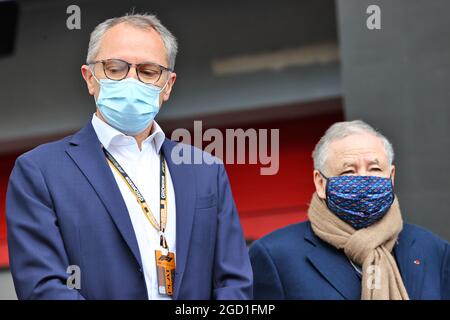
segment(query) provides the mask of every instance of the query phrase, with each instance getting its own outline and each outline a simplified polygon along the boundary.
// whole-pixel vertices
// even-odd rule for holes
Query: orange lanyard
[[[168,249],[167,242],[165,236],[165,231],[167,223],[167,199],[166,166],[166,162],[162,152],[160,152],[160,224],[155,218],[151,210],[142,194],[123,168],[109,152],[104,148],[102,148],[109,163],[122,178],[139,203],[144,214],[153,227],[160,232],[160,244],[163,249]]]

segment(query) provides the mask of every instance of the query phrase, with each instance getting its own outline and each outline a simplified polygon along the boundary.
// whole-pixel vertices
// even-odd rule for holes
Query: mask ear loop
[[[394,201],[396,196],[395,195],[394,188],[394,184],[392,178],[392,172],[389,177],[389,178],[391,185],[392,195],[393,193],[392,201],[390,205],[392,205],[392,204]]]
[[[100,82],[95,75],[94,71],[92,67],[92,64],[90,64],[88,65],[90,72],[91,70],[91,73],[98,84],[100,85]]]
[[[96,81],[100,87],[100,91],[101,90],[101,86],[100,82],[95,75],[94,71],[92,67],[92,64],[88,64],[89,69],[93,77]],[[94,99],[97,103],[97,99],[94,95]]]
[[[160,87],[160,93],[165,89],[170,79],[170,76],[172,72],[170,70],[169,76],[164,85],[161,89]]]
[[[324,178],[328,181],[329,178],[324,174],[323,174],[321,170],[318,170],[318,171],[323,177]]]
[[[392,186],[392,190],[394,190],[394,184],[392,178],[392,173],[391,171],[389,178],[391,182]]]
[[[326,197],[325,201],[328,207],[328,202],[329,194],[328,190],[329,178],[324,174],[323,174],[321,170],[318,170],[318,171],[326,181],[325,189]]]

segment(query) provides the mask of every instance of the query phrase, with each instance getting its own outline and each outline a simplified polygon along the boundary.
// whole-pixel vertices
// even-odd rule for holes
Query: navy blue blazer
[[[127,209],[94,130],[90,122],[76,134],[58,141],[40,146],[18,158],[10,178],[6,200],[7,231],[11,270],[18,299],[148,299],[137,241]],[[173,299],[252,299],[252,272],[247,249],[225,169],[222,164],[175,164],[169,155],[177,143],[166,139],[162,147],[173,182],[177,207],[176,226],[176,272]],[[68,265],[79,265],[81,273],[81,290],[69,289],[66,284]],[[201,150],[188,146],[190,152],[198,154]]]
[[[309,222],[303,222],[280,229],[254,242],[250,249],[250,255],[254,276],[254,299],[288,299],[323,300],[360,299],[361,293],[361,280],[344,253],[318,238],[313,232]],[[410,299],[450,299],[450,249],[449,244],[430,232],[413,225],[405,224],[394,250],[394,254],[404,283]]]

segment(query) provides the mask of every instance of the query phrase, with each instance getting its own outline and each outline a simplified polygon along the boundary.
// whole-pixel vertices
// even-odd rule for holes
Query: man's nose
[[[362,176],[366,176],[370,175],[368,171],[364,168],[361,168],[357,170],[357,175]]]
[[[127,76],[127,78],[133,78],[137,80],[139,80],[137,73],[137,70],[135,66],[131,66]]]

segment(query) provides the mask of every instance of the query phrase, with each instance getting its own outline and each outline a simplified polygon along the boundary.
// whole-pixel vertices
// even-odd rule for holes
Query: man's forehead
[[[356,134],[332,141],[329,146],[329,157],[334,159],[332,161],[338,161],[341,163],[351,163],[358,159],[373,163],[379,164],[381,162],[387,161],[387,154],[383,143],[380,138],[370,134]]]
[[[145,36],[149,36],[153,35],[162,42],[162,39],[158,32],[152,27],[151,26],[145,27],[143,27],[137,26],[127,22],[122,22],[110,27],[104,34],[104,38],[108,35],[116,35],[122,33],[126,35],[140,33]]]
[[[344,156],[339,164],[340,167],[344,168],[348,167],[353,166],[358,162],[362,161],[370,165],[380,165],[381,162],[376,155],[370,154],[368,155],[362,155],[351,157],[346,157]]]
[[[155,62],[161,64],[166,64],[166,50],[161,37],[157,31],[151,27],[145,28],[141,28],[125,23],[120,23],[107,30],[102,39],[100,45],[100,52],[102,56],[101,59],[113,58],[117,58],[126,60],[132,63],[139,63],[147,61]]]

